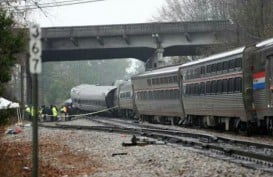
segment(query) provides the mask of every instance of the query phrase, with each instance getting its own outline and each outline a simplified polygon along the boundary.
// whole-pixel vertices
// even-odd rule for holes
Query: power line
[[[34,4],[34,5],[17,6],[8,5],[10,6],[6,8],[14,8],[20,10],[18,11],[30,10],[46,8],[55,7],[65,6],[81,4],[92,3],[102,1],[106,1],[104,0],[69,0],[65,1],[57,2],[45,3],[39,4],[39,3],[35,1]]]

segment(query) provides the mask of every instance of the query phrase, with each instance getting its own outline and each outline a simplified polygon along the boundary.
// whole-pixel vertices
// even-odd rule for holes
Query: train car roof
[[[178,71],[178,68],[182,65],[177,65],[175,66],[171,66],[162,68],[156,69],[149,71],[147,71],[143,73],[133,76],[132,79],[142,77],[151,76],[160,74],[164,74],[176,72]]]
[[[73,99],[73,96],[80,97],[82,98],[90,96],[94,99],[99,99],[103,98],[112,90],[116,88],[116,86],[101,86],[85,84],[83,84],[72,88],[71,91],[71,96]]]
[[[271,39],[268,39],[258,43],[257,45],[256,43],[256,47],[260,48],[261,47],[270,46],[268,45],[273,45],[273,38],[269,38]]]
[[[208,57],[198,60],[191,62],[186,63],[181,66],[181,68],[194,65],[199,64],[205,62],[212,61],[217,59],[226,57],[236,55],[242,53],[245,48],[246,47],[241,47],[227,52],[223,52],[218,54],[212,55]]]
[[[239,54],[243,52],[245,48],[245,47],[246,46],[242,47],[232,50],[225,52],[223,52],[218,54],[212,55],[208,57],[195,61],[186,63],[181,66],[181,68],[198,64],[205,62],[211,61],[221,58],[235,55]],[[273,38],[272,38],[265,40],[256,44],[256,47],[259,48],[267,46],[273,45]]]

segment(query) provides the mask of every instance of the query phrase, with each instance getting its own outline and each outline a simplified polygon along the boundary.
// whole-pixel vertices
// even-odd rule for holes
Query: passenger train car
[[[224,122],[226,131],[231,128],[249,131],[255,129],[271,131],[272,133],[273,113],[272,95],[273,87],[272,75],[273,67],[273,39],[272,39],[250,46],[243,47],[238,49],[216,55],[200,60],[182,65],[179,69],[179,75],[183,78],[180,83],[183,87],[181,98],[183,101],[186,114],[191,120],[201,118],[206,125],[215,125]]]
[[[132,81],[135,97],[136,110],[138,114],[142,120],[152,120],[151,122],[155,121],[160,122],[166,122],[177,123],[180,119],[180,117],[184,117],[184,112],[180,98],[180,94],[178,82],[178,76],[177,72],[179,67],[177,66],[173,66],[171,67],[163,68],[145,72],[145,73],[132,77]]]
[[[71,95],[72,101],[75,106],[87,110],[96,110],[108,107],[115,106],[119,109],[134,112],[139,119],[154,122],[159,122],[188,125],[211,126],[227,130],[235,129],[249,132],[255,129],[261,132],[273,132],[273,38],[253,45],[243,47],[204,58],[197,61],[193,61],[182,65],[161,68],[145,72],[132,77],[132,83],[128,82],[117,86],[96,87],[96,91],[90,91],[91,86],[82,85],[71,90]],[[93,105],[94,102],[103,104],[99,107]]]
[[[119,115],[126,118],[134,118],[135,114],[135,105],[133,101],[134,99],[133,91],[131,81],[124,81],[124,82],[118,85],[117,90],[117,100],[116,104],[118,108]]]
[[[116,88],[116,86],[100,86],[94,85],[82,84],[71,89],[71,96],[73,108],[80,109],[78,110],[93,112],[97,111],[101,111],[101,110],[114,107],[114,101],[115,103],[114,95]]]

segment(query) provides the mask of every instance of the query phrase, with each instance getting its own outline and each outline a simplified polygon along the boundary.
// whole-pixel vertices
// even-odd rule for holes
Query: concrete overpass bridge
[[[134,58],[139,59],[145,62],[150,61],[145,67],[153,68],[158,66],[162,60],[164,55],[165,56],[197,55],[197,49],[208,46],[220,44],[228,40],[236,40],[236,27],[228,22],[230,21],[201,21],[199,22],[179,22],[157,23],[126,24],[114,25],[89,26],[67,27],[62,27],[42,28],[42,42],[43,46],[42,57],[42,62],[50,62],[80,60],[109,59],[116,58]],[[31,103],[32,84],[32,80],[27,69],[24,66],[21,70],[27,73],[27,103]],[[22,86],[22,90],[24,90],[24,86]]]
[[[90,26],[42,28],[42,34],[43,47],[42,58],[43,62],[56,61],[86,60],[120,58],[135,58],[146,61],[153,56],[154,60],[152,62],[153,67],[157,66],[158,60],[160,61],[163,56],[178,56],[197,55],[197,49],[211,45],[216,45],[228,40],[235,40],[236,35],[235,34],[236,30],[234,25],[230,24],[229,21],[201,21],[199,22],[179,22],[157,23],[126,24],[114,25]]]

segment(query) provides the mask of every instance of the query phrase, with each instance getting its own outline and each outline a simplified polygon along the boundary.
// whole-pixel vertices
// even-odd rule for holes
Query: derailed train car
[[[75,109],[75,108],[83,111],[92,112],[100,111],[106,109],[114,107],[115,101],[114,96],[116,88],[116,86],[100,86],[94,85],[82,84],[71,89],[71,96],[73,108]]]

